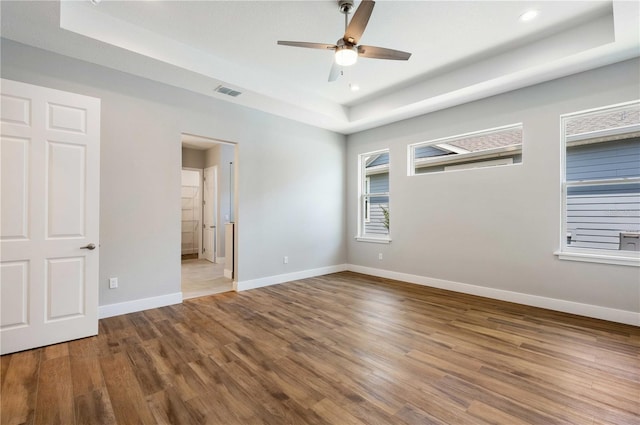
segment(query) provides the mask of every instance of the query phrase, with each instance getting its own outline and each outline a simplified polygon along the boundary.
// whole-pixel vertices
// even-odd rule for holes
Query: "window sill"
[[[369,237],[357,236],[356,235],[355,240],[361,242],[365,242],[383,244],[388,244],[392,241],[391,240],[390,238],[383,238]]]
[[[625,256],[596,253],[578,252],[556,251],[554,254],[561,260],[565,260],[597,263],[630,266],[640,267],[640,257],[636,256]]]

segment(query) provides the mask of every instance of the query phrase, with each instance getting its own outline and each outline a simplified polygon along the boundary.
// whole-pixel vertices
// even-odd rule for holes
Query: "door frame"
[[[219,234],[218,222],[218,166],[214,165],[204,168],[202,171],[203,182],[202,201],[203,199],[202,208],[202,238],[204,241],[204,232],[206,229],[204,228],[205,194],[205,184],[204,179],[209,169],[213,169],[213,183],[212,187],[213,189],[213,222],[214,229],[213,234],[213,262],[217,263],[218,255],[217,257],[218,249],[218,232]]]
[[[237,291],[239,252],[239,226],[240,222],[239,215],[239,168],[239,155],[240,143],[217,138],[209,136],[204,136],[192,131],[181,131],[179,137],[179,142],[182,148],[203,149],[200,147],[193,147],[207,145],[207,149],[212,148],[217,145],[233,146],[233,157],[230,178],[230,219],[233,219],[234,227],[234,247],[232,255],[234,259],[233,264],[233,290]],[[225,261],[227,255],[225,253]]]

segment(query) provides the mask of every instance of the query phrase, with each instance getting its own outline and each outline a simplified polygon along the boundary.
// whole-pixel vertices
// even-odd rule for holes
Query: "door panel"
[[[84,290],[84,257],[78,257],[76,258],[52,259],[47,260],[47,273],[45,278],[47,298],[46,303],[47,309],[46,320],[49,321],[77,316],[84,314],[85,309]]]
[[[28,324],[28,289],[29,285],[28,278],[28,261],[19,261],[17,262],[8,262],[0,264],[0,299],[1,317],[0,322],[2,325],[0,329],[9,329],[23,326]]]
[[[2,210],[1,223],[1,228],[0,232],[3,240],[28,239],[28,205],[29,189],[28,184],[29,162],[29,139],[20,138],[2,137],[0,150],[1,154],[1,185],[2,203],[12,206]]]
[[[64,105],[60,105],[49,103],[48,116],[48,125],[50,130],[57,130],[73,132],[82,134],[86,133],[87,110],[83,108],[77,108]]]
[[[1,105],[2,113],[1,122],[11,124],[30,126],[31,110],[31,103],[30,99],[13,96],[3,93],[2,92],[1,101]]]
[[[0,268],[1,272],[0,291],[0,351],[4,354],[97,334],[98,327],[99,191],[99,134],[100,103],[98,99],[2,79],[1,91],[2,108],[0,112],[1,132],[0,154],[2,167],[1,238]],[[96,245],[94,250],[82,249],[90,244]]]
[[[85,211],[84,206],[86,202],[84,198],[85,190],[84,186],[85,182],[86,146],[54,142],[47,142],[47,178],[48,182],[47,195],[47,238],[57,238],[80,237],[84,236]]]

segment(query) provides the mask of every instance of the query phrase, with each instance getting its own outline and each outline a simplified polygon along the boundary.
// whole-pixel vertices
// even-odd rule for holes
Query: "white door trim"
[[[207,255],[205,255],[206,258],[215,263],[216,261],[219,229],[217,224],[218,222],[218,201],[217,197],[218,189],[218,167],[216,165],[204,168],[203,179],[210,173],[213,175],[213,181],[208,183],[204,180],[203,185],[203,216],[204,232],[210,231],[212,234],[211,248],[212,246],[212,259]],[[208,224],[206,212],[210,205],[211,208],[212,222]],[[205,226],[213,226],[213,231],[211,227],[207,228]]]

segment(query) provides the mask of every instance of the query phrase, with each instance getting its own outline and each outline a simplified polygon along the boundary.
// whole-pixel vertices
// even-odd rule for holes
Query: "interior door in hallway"
[[[217,166],[205,168],[204,173],[203,208],[203,254],[204,258],[212,262],[216,262],[217,236]]]
[[[2,79],[1,84],[0,143],[1,179],[0,332],[0,352],[4,354],[98,334],[99,182],[100,103],[99,99]]]

